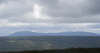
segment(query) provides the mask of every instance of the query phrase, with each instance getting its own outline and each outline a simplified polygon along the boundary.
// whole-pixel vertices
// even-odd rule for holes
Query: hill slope
[[[31,51],[33,50],[29,51],[22,51],[10,52],[0,52],[1,53],[100,53],[100,48],[73,48],[71,49],[59,49],[53,50],[49,50],[37,51],[39,50],[33,51],[35,50]]]
[[[100,36],[98,34],[87,32],[67,32],[55,33],[40,33],[28,31],[19,31],[21,32],[16,32],[10,35],[11,36]]]
[[[57,49],[72,48],[100,48],[100,38],[98,35],[97,37],[91,36],[82,36],[84,37],[80,36],[82,37],[78,36],[73,37],[75,36],[70,37],[72,36],[24,36],[26,37],[22,36],[23,37],[19,36],[17,37],[0,37],[0,52],[3,51],[17,51],[32,50],[42,50],[53,49]]]

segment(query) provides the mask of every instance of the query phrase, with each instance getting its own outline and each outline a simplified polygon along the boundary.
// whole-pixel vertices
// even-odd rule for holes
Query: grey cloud
[[[0,4],[7,1],[8,0],[0,0]]]
[[[100,22],[100,18],[98,17],[100,17],[100,13],[99,9],[100,9],[99,3],[100,1],[98,0],[79,0],[75,1],[71,0],[41,0],[43,1],[39,0],[0,0],[3,2],[0,4],[5,6],[1,9],[0,10],[0,19],[9,19],[9,21],[27,22],[31,23],[30,22],[36,23],[34,22],[44,22],[48,23],[46,22],[51,23],[49,22],[54,23],[96,23]],[[49,17],[51,19],[35,19],[34,17],[32,18],[28,18],[31,17],[33,16],[31,15],[28,16],[30,17],[23,16],[26,15],[29,13],[32,14],[33,10],[33,4],[37,4],[45,8],[42,9],[42,14],[43,14]],[[42,16],[41,18],[43,18]]]
[[[1,22],[0,22],[0,25],[2,25],[4,27],[0,27],[1,30],[0,30],[0,32],[6,32],[9,33],[9,32],[15,32],[15,31],[24,31],[24,30],[29,30],[29,31],[37,31],[37,32],[61,32],[62,31],[63,32],[63,31],[88,31],[88,29],[95,29],[95,28],[98,28],[99,29],[100,27],[99,27],[99,23],[100,23],[100,11],[99,10],[100,10],[100,6],[99,6],[100,0],[0,0],[0,21],[2,20],[6,20]],[[34,11],[33,10],[34,8],[33,8],[34,4],[36,4],[42,7],[43,7],[42,10],[41,14],[45,15],[44,17],[41,16],[40,18],[35,18],[35,17],[33,17],[33,13]],[[16,23],[21,23],[23,26],[16,27],[17,25],[16,26],[7,26],[6,24],[8,24],[11,25],[13,23],[13,24],[16,24]],[[84,24],[87,24],[87,23],[95,23],[95,25],[83,26]],[[80,23],[81,24],[81,23],[84,23],[82,26],[79,27],[79,25],[77,25],[77,23]],[[45,16],[49,17],[49,19],[41,19],[41,18],[45,18]],[[24,25],[22,23],[27,23],[30,24],[30,25],[27,26],[27,25]],[[76,24],[74,28],[73,23]],[[44,23],[48,25],[41,24],[41,23]],[[40,23],[37,26],[36,23]],[[3,22],[5,22],[4,24],[4,26],[2,24],[3,24]],[[72,25],[69,25],[69,24],[72,24]],[[98,23],[97,25],[96,23]],[[52,24],[52,25],[49,25]],[[57,24],[59,24],[57,25]],[[63,24],[65,24],[63,25]],[[7,21],[7,22],[6,22]],[[19,24],[20,25],[20,24]],[[73,26],[73,27],[72,26]],[[76,27],[77,26],[77,27]],[[85,28],[86,27],[86,28]]]
[[[100,29],[100,24],[96,24],[92,26],[89,26],[94,29]]]
[[[1,7],[2,7],[0,10],[0,18],[4,18],[2,19],[9,18],[13,18],[11,17],[15,18],[16,17],[20,19],[20,16],[23,16],[25,13],[32,12],[32,3],[27,3],[27,0],[8,0],[10,1],[6,0],[4,1],[6,2],[1,3]],[[30,1],[31,0],[29,0],[29,1]]]
[[[90,13],[95,14],[100,14],[100,5],[99,7],[100,0],[89,0],[91,4],[91,8],[89,9]]]
[[[100,18],[99,18],[95,16],[100,15],[100,10],[99,12],[100,7],[99,4],[100,0],[76,0],[78,1],[74,0],[76,1],[70,0],[45,0],[47,1],[44,0],[40,1],[42,0],[38,0],[38,2],[37,3],[44,7],[42,13],[47,15],[48,16],[52,18],[51,22],[53,19],[55,23],[57,19],[58,22],[73,23],[77,23],[82,22],[82,23],[86,22],[84,23],[88,22],[90,23],[93,22],[91,23],[98,22],[100,21]]]

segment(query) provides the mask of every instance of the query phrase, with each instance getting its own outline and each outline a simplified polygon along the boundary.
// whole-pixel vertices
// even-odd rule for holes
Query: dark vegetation
[[[100,36],[95,36],[97,37],[91,36],[83,36],[85,37],[81,36],[82,37],[78,36],[69,36],[71,37],[67,36],[21,36],[23,37],[19,36],[21,37],[0,37],[0,52],[5,51],[22,51],[37,50],[41,50],[52,49],[56,49],[71,48],[100,48]]]
[[[62,49],[54,50],[50,50],[38,51],[25,51],[13,52],[0,52],[1,53],[100,53],[100,48],[73,48],[71,49]]]

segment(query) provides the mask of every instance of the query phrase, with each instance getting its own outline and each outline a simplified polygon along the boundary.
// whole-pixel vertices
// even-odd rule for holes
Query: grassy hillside
[[[30,36],[26,37],[0,37],[0,52],[5,51],[22,51],[25,50],[25,51],[29,50],[27,51],[32,50],[43,50],[52,49],[56,49],[71,48],[100,48],[100,37],[95,37],[89,36],[91,37],[85,36],[86,37],[81,37],[77,36],[79,37],[75,37],[61,36]]]
[[[71,49],[63,49],[59,50],[61,49],[55,50],[50,50],[38,51],[26,51],[14,52],[0,52],[1,53],[100,53],[100,48],[73,48]]]

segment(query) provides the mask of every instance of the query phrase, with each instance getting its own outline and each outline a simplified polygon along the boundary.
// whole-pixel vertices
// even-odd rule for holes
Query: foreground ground
[[[73,48],[71,49],[62,49],[54,50],[50,50],[38,51],[26,51],[14,52],[0,52],[1,53],[100,53],[100,48]]]

